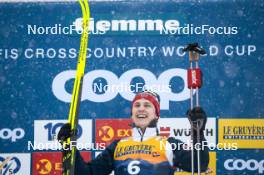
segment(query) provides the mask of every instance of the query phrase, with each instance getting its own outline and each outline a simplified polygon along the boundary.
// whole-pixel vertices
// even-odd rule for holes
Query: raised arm
[[[94,159],[86,163],[81,156],[79,151],[77,149],[76,157],[75,162],[76,160],[75,167],[75,173],[73,174],[80,175],[78,174],[85,175],[109,175],[112,171],[114,168],[114,159],[113,159],[116,146],[119,140],[115,140],[100,154]],[[72,133],[71,128],[69,123],[67,123],[63,125],[58,134],[58,139],[61,143],[71,136]],[[68,169],[69,164],[65,163],[64,162],[63,167],[64,168]],[[69,151],[64,149],[63,149],[63,151]]]
[[[193,144],[196,149],[196,146],[201,145],[205,140],[203,131],[204,131],[207,119],[207,118],[206,114],[202,108],[198,107],[195,108],[187,111],[187,116],[191,124],[193,124],[194,128],[193,133],[194,137]],[[192,163],[191,165],[192,160],[192,156],[191,151],[186,144],[182,143],[181,141],[174,138],[169,138],[168,141],[169,143],[174,144],[178,146],[177,148],[173,150],[174,157],[173,161],[175,166],[185,171],[191,172],[192,170]],[[207,170],[207,167],[209,163],[209,154],[208,147],[206,146],[201,146],[200,149],[200,160],[201,170],[202,172]],[[197,151],[198,150],[194,149],[194,171],[197,172],[198,170],[197,155]],[[195,127],[197,122],[199,122],[200,126],[199,128]],[[197,136],[198,131],[200,134],[200,138],[198,141]]]

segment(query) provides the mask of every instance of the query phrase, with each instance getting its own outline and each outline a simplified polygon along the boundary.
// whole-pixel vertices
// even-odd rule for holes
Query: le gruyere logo
[[[219,143],[232,143],[236,142],[238,146],[238,148],[264,148],[264,141],[263,143],[264,137],[264,119],[220,119],[219,122],[219,135],[218,133],[219,138],[218,139]]]

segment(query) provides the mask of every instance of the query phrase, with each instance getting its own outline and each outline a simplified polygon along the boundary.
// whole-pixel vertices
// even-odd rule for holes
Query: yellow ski
[[[72,97],[69,114],[68,119],[68,121],[71,125],[71,130],[74,131],[72,137],[68,138],[67,142],[63,145],[64,149],[66,148],[70,148],[70,150],[68,151],[64,151],[63,158],[63,164],[68,164],[67,169],[63,169],[63,175],[74,175],[75,162],[76,152],[76,147],[74,144],[77,140],[76,132],[78,124],[78,115],[82,92],[82,86],[84,73],[86,62],[86,58],[88,42],[88,29],[90,17],[90,12],[89,5],[87,0],[79,0],[82,12],[82,20],[83,20],[82,24],[83,29],[81,37],[79,53],[77,67],[76,75],[73,88]]]

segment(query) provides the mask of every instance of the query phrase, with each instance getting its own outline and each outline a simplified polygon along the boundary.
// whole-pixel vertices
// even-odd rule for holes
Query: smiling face
[[[158,119],[158,117],[156,114],[155,108],[153,104],[149,101],[143,98],[138,100],[137,100],[133,103],[132,110],[132,119],[136,126],[142,129],[143,130],[145,130],[154,119]]]

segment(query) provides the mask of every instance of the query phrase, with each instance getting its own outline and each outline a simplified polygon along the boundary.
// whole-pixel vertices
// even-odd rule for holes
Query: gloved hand
[[[191,110],[188,110],[186,114],[191,124],[193,124],[194,129],[197,133],[198,130],[201,134],[204,131],[207,120],[207,116],[204,110],[200,107],[196,107]],[[199,128],[197,128],[197,123],[199,124]]]
[[[71,127],[70,123],[67,123],[63,125],[60,130],[57,137],[58,141],[62,144],[64,142],[70,137],[72,136],[73,132],[71,129]]]
[[[57,137],[58,141],[60,142],[63,147],[62,152],[63,152],[63,156],[65,159],[63,161],[62,168],[64,173],[66,173],[66,171],[70,169],[71,165],[71,156],[68,155],[71,155],[70,145],[69,144],[65,144],[68,138],[72,137],[75,131],[71,130],[71,126],[70,123],[67,123],[63,125],[60,130]]]

